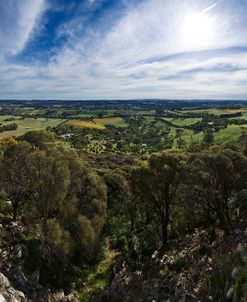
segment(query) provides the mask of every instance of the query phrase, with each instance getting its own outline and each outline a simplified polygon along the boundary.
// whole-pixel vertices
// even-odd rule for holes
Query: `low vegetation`
[[[232,118],[207,115],[192,117],[184,109],[166,111],[160,108],[151,114],[132,114],[127,116],[91,117],[86,120],[65,118],[59,125],[47,130],[32,130],[13,138],[3,138],[0,142],[0,196],[1,252],[4,256],[0,262],[2,273],[8,277],[17,289],[23,291],[28,299],[38,301],[37,297],[52,301],[55,294],[62,291],[65,301],[163,301],[241,301],[245,296],[247,283],[246,272],[247,238],[246,232],[247,196],[247,171],[246,124],[232,124]],[[15,121],[35,120],[29,116],[22,119],[4,121],[13,125]],[[175,114],[180,116],[176,123]],[[165,124],[164,119],[173,125]]]

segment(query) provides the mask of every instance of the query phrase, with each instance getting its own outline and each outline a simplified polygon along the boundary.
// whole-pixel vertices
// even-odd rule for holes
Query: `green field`
[[[207,113],[217,115],[226,114],[225,110],[221,109],[213,108],[209,108],[211,109],[194,109],[181,111],[184,113]]]
[[[0,123],[5,124],[9,123],[4,121],[7,119],[14,119],[11,121],[12,123],[15,122],[17,120],[18,120],[22,117],[20,116],[6,115],[0,115]]]
[[[215,134],[215,138],[214,142],[218,144],[224,144],[228,142],[232,142],[237,141],[242,134],[247,131],[247,125],[241,125],[243,126],[237,125],[230,125],[226,128],[221,130],[220,132],[216,133]]]
[[[200,118],[163,118],[163,120],[171,123],[176,126],[182,127],[184,126],[188,126],[193,124],[197,122],[203,120]]]
[[[92,118],[97,117],[101,115],[103,116],[101,117],[110,117],[114,115],[115,114],[115,110],[84,110],[86,111],[81,111],[77,114],[72,116],[74,118]]]
[[[247,112],[245,113],[243,113],[243,115],[238,117],[234,117],[230,119],[240,119],[247,120]]]
[[[203,138],[203,134],[202,132],[198,133],[195,134],[193,130],[185,129],[180,128],[181,132],[182,130],[181,139],[185,141],[187,148],[191,142],[201,142]],[[179,138],[176,138],[176,130],[180,129],[178,128],[171,127],[170,136],[174,138],[173,148],[177,148],[177,142]]]
[[[30,115],[42,114],[46,113],[47,109],[38,109],[26,107],[24,108],[16,108],[20,115],[1,115],[0,116],[0,123],[3,125],[16,123],[18,127],[17,130],[7,131],[0,133],[0,138],[11,136],[19,136],[31,130],[37,130],[55,127],[64,122],[69,125],[73,125],[79,127],[87,127],[102,130],[106,129],[106,125],[113,125],[117,127],[132,127],[126,121],[126,119],[120,116],[112,116],[116,114],[116,110],[78,110],[77,120],[72,115],[68,121],[68,119],[52,118],[33,118],[31,117],[23,118],[21,114],[29,112]],[[164,117],[162,118],[155,116],[155,110],[119,110],[119,112],[138,115],[144,115],[143,117],[136,117],[137,121],[142,118],[142,126],[145,129],[149,127],[155,127],[159,129],[166,127],[170,128],[170,135],[174,140],[173,148],[177,148],[178,146],[177,142],[181,139],[185,141],[187,147],[193,142],[201,142],[204,136],[203,132],[196,133],[192,130],[182,128],[188,126],[189,126],[202,120],[202,118],[186,117],[180,117],[176,118],[172,117]],[[228,125],[228,127],[218,132],[214,132],[214,143],[221,145],[237,141],[242,134],[247,131],[247,125]],[[219,109],[215,108],[207,109],[202,109],[182,110],[179,112],[208,112],[215,115],[242,112],[243,116],[230,118],[233,119],[242,119],[247,120],[247,111],[246,107],[239,109]],[[90,147],[92,149],[102,149],[108,140],[105,137],[105,141],[100,143],[98,139],[92,140]],[[65,108],[54,109],[54,113],[61,115],[66,111]],[[166,125],[165,121],[171,123],[171,125]],[[177,135],[177,131],[181,130],[181,134]],[[98,117],[100,112],[104,117]]]
[[[29,114],[31,115],[29,116],[41,115],[45,114],[47,111],[47,109],[34,109],[36,110],[32,110]]]
[[[104,118],[94,119],[93,121],[98,124],[101,125],[105,126],[106,125],[112,125],[118,127],[125,127],[128,125],[126,124],[124,119],[120,117],[108,117]]]
[[[232,114],[240,112],[246,113],[247,112],[247,108],[245,107],[243,107],[239,109],[220,109],[216,108],[204,109],[196,109],[186,110],[180,111],[183,113],[207,113],[216,115],[227,114]]]
[[[232,142],[238,141],[238,140],[243,133],[247,133],[247,125],[229,125],[228,127],[214,134],[214,144],[224,145],[225,144]],[[193,130],[183,129],[180,130],[184,132],[182,132],[181,137],[186,143],[187,147],[191,142],[201,142],[203,139],[203,134],[202,132],[198,133],[194,133]],[[179,139],[174,137],[176,137],[176,129],[180,128],[176,128],[170,127],[171,130],[170,135],[176,139],[174,139],[174,143],[173,147],[176,148],[177,146],[177,140]]]
[[[32,118],[26,118],[24,119],[17,119],[12,121],[4,122],[1,123],[5,124],[9,124],[16,123],[18,126],[17,130],[9,131],[7,131],[0,133],[0,138],[2,138],[12,136],[20,136],[31,130],[38,130],[45,129],[49,127],[55,127],[60,124],[64,121],[63,119],[41,118],[36,118],[38,119]],[[3,116],[0,117],[3,118]],[[10,117],[12,116],[7,116]]]

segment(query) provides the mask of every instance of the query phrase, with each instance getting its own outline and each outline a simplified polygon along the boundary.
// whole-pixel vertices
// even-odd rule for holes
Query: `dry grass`
[[[228,109],[224,110],[225,113],[234,114],[234,113],[238,113],[242,112],[243,113],[247,112],[247,108],[242,108],[240,109]]]
[[[96,124],[92,122],[85,121],[79,120],[70,120],[66,122],[66,126],[67,125],[78,127],[83,127],[95,129],[105,129],[105,127],[101,125]]]

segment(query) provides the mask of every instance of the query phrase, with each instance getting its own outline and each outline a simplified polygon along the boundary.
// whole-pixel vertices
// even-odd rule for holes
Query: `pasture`
[[[229,142],[233,142],[238,140],[242,134],[246,133],[247,129],[247,125],[241,125],[243,126],[237,125],[228,125],[228,127],[224,129],[217,133],[215,133],[215,138],[214,142],[218,144],[224,144]]]
[[[77,127],[84,127],[94,129],[98,129],[102,130],[106,128],[102,125],[97,124],[89,121],[75,120],[68,120],[65,124],[65,125]]]
[[[196,109],[184,110],[180,112],[187,113],[206,113],[215,115],[228,114],[240,113],[239,112],[245,113],[247,112],[247,108],[245,107],[243,107],[239,109],[222,109],[218,108],[200,109]]]
[[[112,125],[118,127],[125,127],[128,125],[126,124],[124,119],[120,117],[107,117],[105,118],[98,118],[93,120],[96,124],[103,125],[101,126]]]
[[[44,130],[50,127],[52,128],[57,126],[63,122],[64,120],[60,119],[44,118],[30,118],[20,119],[20,117],[15,116],[0,116],[1,120],[0,118],[1,123],[5,125],[9,124],[16,123],[18,127],[16,130],[8,131],[7,131],[0,133],[0,138],[3,138],[11,136],[15,136],[17,137],[22,135],[29,131],[34,130]],[[4,121],[4,119],[9,118],[13,117],[12,118],[14,119],[10,121]]]
[[[174,125],[179,127],[188,126],[193,124],[197,122],[203,120],[200,118],[163,118],[163,120],[173,124]]]

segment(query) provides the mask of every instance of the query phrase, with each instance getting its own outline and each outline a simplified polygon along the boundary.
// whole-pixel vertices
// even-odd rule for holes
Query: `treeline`
[[[192,232],[197,228],[211,229],[213,233],[219,227],[227,236],[235,225],[246,225],[245,217],[247,208],[246,198],[247,194],[247,157],[240,152],[229,150],[222,150],[216,146],[199,153],[189,154],[178,152],[166,151],[162,153],[152,155],[146,160],[141,161],[129,174],[128,186],[125,179],[120,180],[122,176],[118,173],[110,178],[115,187],[119,186],[116,195],[112,189],[110,198],[113,203],[109,217],[111,228],[110,233],[117,233],[114,238],[115,247],[125,250],[127,257],[134,255],[138,257],[149,254],[160,247],[166,247],[170,238],[177,238]],[[124,188],[120,194],[120,187]]]
[[[111,248],[119,251],[131,267],[136,268],[143,263],[146,256],[150,256],[156,249],[166,248],[170,240],[191,233],[197,228],[211,229],[213,235],[216,229],[220,228],[226,236],[231,233],[233,226],[240,225],[246,228],[247,198],[247,158],[243,151],[224,150],[217,146],[200,152],[166,151],[141,158],[137,157],[112,163],[110,155],[100,160],[86,155],[80,156],[74,151],[57,143],[52,135],[46,132],[29,132],[18,140],[5,140],[1,142],[0,183],[2,194],[11,201],[13,219],[21,219],[27,228],[22,240],[32,251],[24,264],[24,268],[30,271],[39,266],[42,282],[58,287],[68,283],[90,263],[95,263],[100,256],[106,238]]]

